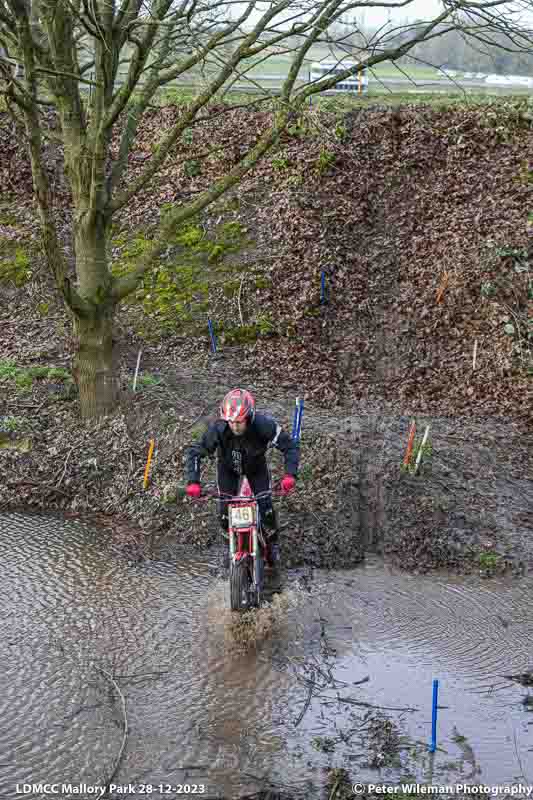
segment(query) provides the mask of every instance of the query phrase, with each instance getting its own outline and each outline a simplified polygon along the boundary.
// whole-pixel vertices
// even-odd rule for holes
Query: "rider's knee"
[[[264,513],[262,518],[265,526],[266,527],[272,530],[277,530],[277,519],[275,511],[272,507],[267,509],[266,509]]]

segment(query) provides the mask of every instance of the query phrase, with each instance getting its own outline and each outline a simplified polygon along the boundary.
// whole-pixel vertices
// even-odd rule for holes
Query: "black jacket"
[[[200,480],[201,461],[206,456],[213,456],[216,450],[218,458],[229,469],[245,475],[253,472],[264,465],[266,451],[269,446],[274,446],[284,454],[286,474],[297,476],[299,461],[299,443],[294,440],[272,419],[257,413],[254,419],[242,436],[235,436],[226,421],[218,420],[208,426],[200,441],[191,445],[187,450],[186,461],[187,482],[196,483]]]

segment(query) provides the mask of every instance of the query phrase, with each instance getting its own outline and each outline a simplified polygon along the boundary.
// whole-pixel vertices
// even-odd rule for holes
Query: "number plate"
[[[254,525],[254,511],[253,506],[242,506],[235,506],[230,508],[230,523],[232,527],[244,527]]]

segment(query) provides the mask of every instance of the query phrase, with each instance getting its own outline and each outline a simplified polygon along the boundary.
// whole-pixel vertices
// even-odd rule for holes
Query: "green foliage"
[[[346,141],[348,133],[346,125],[340,122],[335,126],[334,134],[337,140],[342,143]]]
[[[271,336],[276,334],[275,326],[271,318],[266,314],[258,316],[254,322],[247,325],[234,326],[230,325],[219,325],[222,343],[233,344],[246,344],[254,342],[259,338]]]
[[[480,292],[482,296],[488,298],[493,297],[497,293],[497,289],[494,283],[490,281],[487,281],[482,283]]]
[[[232,297],[238,290],[240,286],[240,281],[236,280],[232,280],[227,282],[223,287],[222,291],[223,291],[224,296],[228,297]]]
[[[185,162],[184,167],[184,171],[187,177],[194,177],[201,174],[201,161],[194,159],[190,159]]]
[[[319,751],[328,753],[334,751],[335,747],[335,741],[330,737],[326,737],[316,736],[311,740],[311,744],[314,749]]]
[[[257,317],[255,325],[257,329],[260,336],[269,336],[275,334],[275,327],[273,322],[271,318],[268,314],[262,314]]]
[[[286,185],[289,187],[299,188],[304,185],[304,177],[300,174],[294,173],[289,175],[287,179]]]
[[[209,250],[208,255],[208,262],[212,263],[220,259],[224,253],[224,246],[221,244],[213,244]]]
[[[25,390],[31,388],[35,379],[57,380],[72,381],[71,375],[66,369],[60,368],[52,368],[44,366],[37,366],[26,368],[20,368],[12,361],[0,361],[0,379],[13,380],[18,388]]]
[[[264,289],[271,288],[272,286],[272,281],[273,280],[262,277],[260,277],[255,279],[254,284],[255,288],[260,289]]]
[[[301,479],[305,482],[311,480],[313,471],[312,470],[312,466],[309,464],[305,464],[301,469],[299,475]]]
[[[0,282],[12,282],[19,288],[27,283],[31,279],[32,273],[30,266],[30,258],[23,248],[17,246],[13,255],[9,255],[0,262]]]
[[[190,436],[191,441],[195,442],[200,440],[205,430],[205,425],[201,423],[198,423],[191,427],[189,436]]]
[[[200,245],[204,237],[204,230],[198,225],[191,222],[185,224],[176,235],[174,241],[181,246],[189,248],[194,248]]]
[[[11,432],[15,432],[19,430],[25,426],[26,422],[26,418],[16,417],[6,417],[4,418],[0,418],[0,428],[5,431]]]
[[[334,164],[336,160],[336,155],[327,150],[322,149],[319,155],[317,162],[317,169],[321,174],[325,172],[331,168]]]
[[[15,377],[18,369],[14,361],[4,360],[6,361],[0,361],[0,379],[11,378]]]
[[[422,447],[422,438],[418,438],[414,440],[410,461],[406,468],[402,462],[400,470],[401,472],[405,472],[411,474],[415,474],[416,466],[416,460],[421,450],[422,452],[420,468],[421,468],[425,460],[431,458],[433,451],[431,441],[428,439]]]
[[[159,385],[162,383],[162,378],[147,373],[145,374],[138,374],[136,387],[146,387],[150,386]]]
[[[133,267],[152,246],[152,242],[145,234],[140,233],[130,239],[128,232],[123,232],[113,238],[111,243],[113,248],[121,248],[120,257],[113,262],[111,268],[112,275],[121,276],[129,273]]]
[[[17,217],[12,213],[9,207],[0,207],[0,225],[11,227],[17,227],[18,223]]]
[[[297,119],[294,123],[287,126],[286,131],[289,136],[297,138],[302,138],[308,134],[310,129],[306,114],[301,112],[300,112]]]
[[[191,90],[174,88],[165,88],[158,93],[157,100],[161,106],[177,106],[175,107],[186,106],[193,98],[193,94]]]
[[[226,213],[238,211],[240,207],[240,202],[239,197],[235,195],[227,200],[223,199],[211,206],[212,211],[218,213]]]
[[[205,315],[209,311],[210,281],[214,270],[226,273],[232,272],[235,268],[222,262],[228,254],[239,251],[246,242],[246,230],[239,222],[231,221],[217,226],[213,233],[207,231],[196,217],[174,228],[169,224],[174,206],[167,203],[161,210],[161,220],[168,230],[168,258],[146,274],[135,294],[133,301],[138,303],[154,324],[138,327],[138,333],[144,337],[156,337],[161,333],[197,329],[200,317],[204,328]],[[113,238],[113,244],[120,252],[112,271],[126,273],[135,267],[136,259],[142,256],[151,243],[145,234],[139,234],[129,241],[119,234]]]
[[[280,171],[288,169],[290,165],[289,160],[285,157],[277,156],[271,159],[271,164],[273,168]]]
[[[37,306],[36,310],[37,310],[38,315],[42,318],[48,316],[50,306],[48,302],[41,301]]]
[[[501,556],[493,551],[484,551],[479,554],[478,558],[478,562],[481,569],[485,570],[490,572],[497,568],[501,560]]]
[[[496,247],[496,255],[503,257],[511,257],[517,259],[527,258],[527,249],[523,248],[509,247]]]

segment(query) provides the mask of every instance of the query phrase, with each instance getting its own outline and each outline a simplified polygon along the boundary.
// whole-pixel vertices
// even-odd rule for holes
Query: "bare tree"
[[[458,29],[489,46],[495,32],[503,33],[516,48],[531,44],[525,16],[532,2],[509,3],[504,0],[443,0],[441,12],[430,18],[396,27],[390,23],[366,36],[357,26],[358,14],[375,7],[407,15],[413,0],[370,1],[330,0],[177,0],[0,0],[0,86],[13,116],[24,125],[42,231],[42,242],[46,260],[72,319],[77,345],[74,367],[83,417],[101,416],[116,407],[119,397],[113,357],[113,317],[118,304],[137,287],[166,246],[168,232],[200,212],[238,182],[276,142],[294,110],[301,109],[311,95],[331,87],[354,69],[307,84],[297,81],[301,67],[316,44],[327,44],[338,60],[350,55],[363,70],[386,60],[398,61],[417,45]],[[189,127],[206,115],[209,103],[240,75],[245,75],[251,59],[258,59],[276,50],[290,53],[290,68],[283,82],[272,124],[236,165],[198,196],[179,206],[164,219],[148,253],[131,273],[118,278],[111,273],[108,248],[113,217],[154,178],[174,145]],[[133,181],[125,181],[128,160],[143,116],[158,90],[201,69],[204,84]],[[68,279],[67,259],[54,218],[54,201],[43,159],[45,137],[54,137],[63,149],[65,170],[72,197],[72,236],[75,258],[75,282]],[[52,104],[59,123],[53,131],[45,123],[45,113]],[[120,133],[119,155],[111,160],[111,135]],[[13,57],[23,64],[22,76],[13,71]],[[127,69],[125,81],[119,81],[120,67]]]

